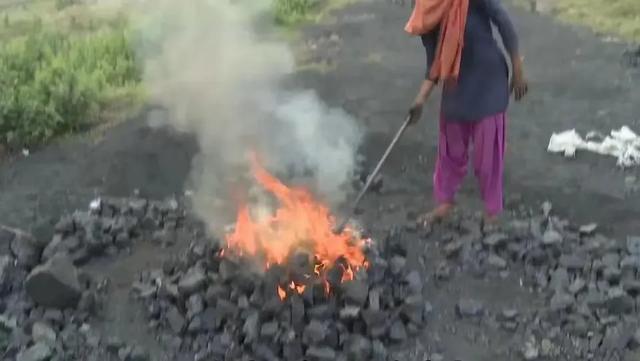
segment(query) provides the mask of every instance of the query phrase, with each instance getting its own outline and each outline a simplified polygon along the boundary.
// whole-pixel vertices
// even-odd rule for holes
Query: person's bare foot
[[[443,220],[448,217],[453,210],[455,204],[449,203],[443,203],[431,211],[418,218],[417,223],[423,227],[427,225],[442,221]]]

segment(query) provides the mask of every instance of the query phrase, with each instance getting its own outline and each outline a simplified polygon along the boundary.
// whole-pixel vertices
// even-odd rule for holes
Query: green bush
[[[16,147],[38,144],[57,136],[84,129],[93,122],[112,94],[137,85],[140,80],[140,70],[136,64],[128,33],[124,30],[109,29],[87,35],[75,36],[56,32],[38,31],[21,38],[12,40],[0,47],[0,86],[3,90],[0,94],[0,142]]]
[[[284,25],[290,25],[304,19],[312,9],[316,2],[313,0],[275,0],[275,18],[277,23]]]

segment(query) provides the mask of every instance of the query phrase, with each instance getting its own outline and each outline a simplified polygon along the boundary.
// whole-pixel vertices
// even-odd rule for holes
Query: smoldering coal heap
[[[418,271],[409,272],[406,266],[404,250],[399,249],[387,259],[381,256],[370,240],[362,238],[351,228],[340,234],[332,233],[333,224],[328,209],[318,202],[304,189],[288,188],[253,161],[253,170],[257,181],[278,199],[280,206],[271,216],[258,220],[253,220],[247,206],[241,205],[235,229],[220,248],[207,243],[192,246],[183,258],[167,264],[164,269],[142,275],[138,289],[153,322],[173,332],[166,341],[196,353],[196,359],[255,360],[357,360],[386,359],[386,345],[401,343],[420,332],[431,307],[422,297],[423,282]]]

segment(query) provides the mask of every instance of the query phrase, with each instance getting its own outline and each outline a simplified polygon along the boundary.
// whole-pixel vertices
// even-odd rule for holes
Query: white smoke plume
[[[143,20],[137,30],[139,37],[139,53],[145,64],[144,80],[155,102],[168,110],[165,119],[177,130],[193,134],[198,141],[200,152],[193,163],[191,179],[196,210],[203,219],[213,222],[235,215],[235,209],[230,202],[237,191],[246,191],[247,153],[255,150],[271,172],[296,176],[305,175],[305,183],[322,199],[333,206],[344,199],[356,166],[356,153],[362,133],[355,120],[342,110],[329,108],[312,90],[286,88],[281,83],[295,72],[294,58],[288,45],[269,36],[271,23],[268,13],[272,0],[188,0],[156,0],[136,3]],[[212,222],[211,228],[220,227]]]

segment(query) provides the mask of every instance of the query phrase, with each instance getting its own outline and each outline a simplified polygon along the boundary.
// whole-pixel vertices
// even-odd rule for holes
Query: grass
[[[42,144],[55,138],[87,130],[96,125],[123,119],[135,112],[144,101],[144,94],[141,84],[141,70],[136,61],[126,18],[118,9],[93,5],[76,5],[73,0],[42,0],[2,9],[0,28],[0,84],[4,90],[0,95],[0,144],[13,150]]]
[[[586,26],[599,33],[611,35],[615,36],[626,41],[636,42],[640,42],[640,0],[543,0],[549,4],[551,13],[560,19],[567,22]],[[512,0],[517,5],[529,7],[530,0]]]
[[[327,18],[332,11],[343,7],[355,1],[355,0],[274,0],[274,17],[277,24],[287,28],[293,28],[305,23],[315,22],[319,22]]]

